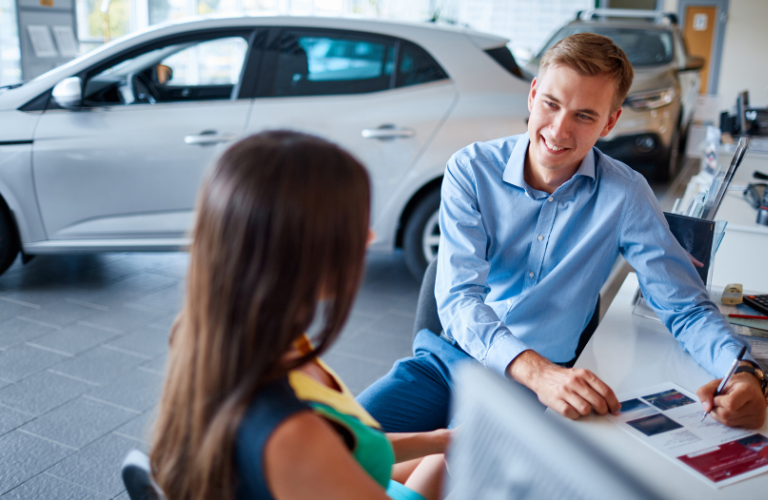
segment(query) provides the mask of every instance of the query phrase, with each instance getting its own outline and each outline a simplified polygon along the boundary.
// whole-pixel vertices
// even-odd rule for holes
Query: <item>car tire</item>
[[[406,265],[416,280],[420,282],[429,263],[436,258],[440,239],[439,217],[440,191],[434,190],[421,199],[411,213],[406,223],[403,235],[403,252]]]
[[[13,219],[9,210],[1,200],[0,203],[0,274],[6,271],[14,261],[20,250],[20,244]]]

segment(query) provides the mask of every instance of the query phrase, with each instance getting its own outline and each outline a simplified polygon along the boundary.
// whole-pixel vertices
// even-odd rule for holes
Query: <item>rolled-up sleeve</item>
[[[620,241],[620,249],[626,260],[636,271],[644,298],[685,350],[690,353],[699,364],[716,377],[723,377],[740,350],[745,343],[733,333],[728,323],[711,300],[687,253],[679,244],[670,231],[653,193],[645,180],[641,178],[636,180],[626,199]],[[752,359],[750,354],[745,359]]]
[[[492,308],[484,303],[490,290],[487,281],[490,265],[487,257],[488,237],[477,199],[476,185],[471,171],[463,160],[454,156],[448,163],[442,184],[440,214],[441,240],[438,255],[438,263],[435,292],[439,316],[446,333],[456,341],[463,350],[493,371],[504,375],[508,365],[521,353],[530,347],[516,338]]]

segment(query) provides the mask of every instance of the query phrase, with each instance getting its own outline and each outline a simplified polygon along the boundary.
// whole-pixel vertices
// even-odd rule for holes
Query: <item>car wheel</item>
[[[1,201],[0,204],[0,274],[6,271],[14,261],[20,249],[20,245],[15,226],[9,210]]]
[[[421,200],[411,214],[406,223],[403,242],[405,263],[416,280],[420,282],[429,263],[436,258],[440,240],[439,214],[440,196],[439,190],[435,190]]]

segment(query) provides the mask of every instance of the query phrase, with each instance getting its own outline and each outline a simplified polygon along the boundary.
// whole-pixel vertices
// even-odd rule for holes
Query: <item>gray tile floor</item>
[[[127,499],[119,475],[120,463],[130,449],[148,450],[148,432],[159,397],[167,355],[169,329],[181,303],[188,258],[185,253],[160,253],[156,254],[108,254],[92,256],[39,256],[25,266],[18,262],[0,277],[0,496],[4,499],[54,500]],[[363,286],[342,337],[325,358],[356,394],[387,372],[395,360],[410,354],[412,329],[419,286],[409,274],[400,256],[369,255]]]

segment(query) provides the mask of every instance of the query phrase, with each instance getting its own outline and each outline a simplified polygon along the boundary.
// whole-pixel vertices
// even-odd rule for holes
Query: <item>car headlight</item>
[[[656,109],[672,103],[676,96],[676,92],[673,87],[652,91],[632,94],[628,96],[624,102],[624,105],[628,106],[634,110],[639,110],[637,111]]]

